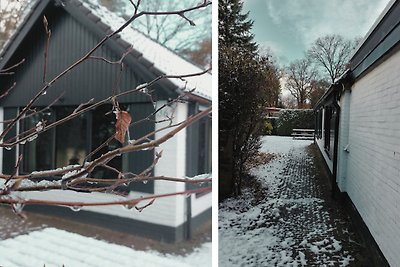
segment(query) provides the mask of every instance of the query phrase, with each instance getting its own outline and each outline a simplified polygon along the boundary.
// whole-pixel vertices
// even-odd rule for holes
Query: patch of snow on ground
[[[154,251],[138,251],[124,246],[113,244],[61,230],[53,228],[47,228],[42,230],[31,232],[31,233],[0,241],[0,266],[14,267],[27,267],[40,266],[53,267],[51,266],[80,267],[111,266],[116,267],[153,266],[189,267],[190,266],[211,266],[211,243],[206,243],[189,255],[185,256],[164,255]]]
[[[265,165],[256,168],[250,171],[261,183],[268,193],[260,204],[251,206],[254,197],[250,189],[245,189],[240,197],[227,199],[219,205],[219,266],[223,267],[240,266],[307,266],[312,265],[320,266],[338,264],[338,258],[342,264],[347,264],[353,258],[341,251],[342,247],[339,241],[334,238],[333,229],[329,224],[329,214],[323,209],[324,200],[320,198],[312,182],[313,178],[307,168],[313,164],[312,159],[306,149],[313,141],[301,140],[294,140],[290,137],[267,136],[262,139],[263,144],[260,152],[273,153],[278,156]]]
[[[260,150],[261,152],[279,154],[288,154],[291,150],[296,149],[301,149],[296,152],[301,153],[304,148],[310,145],[313,141],[307,140],[293,140],[293,137],[275,136],[264,136],[261,140],[263,144]]]

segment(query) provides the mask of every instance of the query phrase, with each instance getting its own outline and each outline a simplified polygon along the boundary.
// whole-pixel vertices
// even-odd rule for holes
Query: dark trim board
[[[355,54],[350,61],[352,73],[356,79],[365,74],[364,72],[368,71],[381,61],[379,59],[386,55],[389,51],[399,44],[400,40],[400,24],[399,20],[400,12],[400,2],[396,1],[380,22],[374,29]]]
[[[211,207],[191,219],[191,226],[190,228],[192,233],[195,234],[196,234],[197,231],[196,230],[202,226],[208,221],[211,220],[212,216],[212,209]]]
[[[83,211],[75,212],[66,207],[59,207],[39,205],[26,206],[24,210],[43,214],[55,216],[76,221],[85,224],[92,224],[98,226],[133,235],[136,235],[152,239],[169,243],[179,242],[185,239],[185,223],[177,227],[166,226],[132,219],[89,211]],[[211,216],[211,207],[195,217],[192,218],[191,223],[191,232],[194,232],[196,228],[205,223]]]

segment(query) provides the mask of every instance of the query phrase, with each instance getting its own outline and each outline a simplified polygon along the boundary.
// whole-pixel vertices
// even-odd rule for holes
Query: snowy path
[[[308,141],[295,140],[291,138],[270,136],[263,139],[262,152],[273,153],[279,155],[268,164],[254,169],[253,173],[261,183],[265,192],[261,200],[255,200],[253,192],[247,189],[239,199],[228,199],[219,205],[219,266],[346,266],[355,259],[353,253],[358,253],[358,246],[352,239],[354,234],[349,231],[347,217],[334,211],[326,195],[326,189],[318,179],[312,157],[308,148],[312,142]]]

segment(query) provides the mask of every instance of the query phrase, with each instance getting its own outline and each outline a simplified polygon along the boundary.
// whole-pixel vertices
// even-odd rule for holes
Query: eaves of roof
[[[350,88],[351,85],[354,81],[353,73],[348,68],[348,70],[331,84],[329,88],[316,104],[313,109],[316,110],[320,108],[323,105],[331,100],[335,93],[339,93],[343,90],[347,88]]]
[[[368,73],[392,54],[400,49],[400,0],[391,0],[359,45],[352,56],[350,61],[351,69],[353,72],[356,79],[360,78]]]

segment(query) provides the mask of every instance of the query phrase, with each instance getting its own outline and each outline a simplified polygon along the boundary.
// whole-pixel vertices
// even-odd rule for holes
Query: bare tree
[[[187,58],[194,62],[198,65],[203,67],[206,68],[211,64],[212,56],[212,40],[208,38],[200,42],[200,44],[196,47],[192,49],[190,48],[182,50],[182,54],[186,55]]]
[[[315,80],[311,82],[311,86],[312,88],[310,94],[310,107],[313,108],[328,89],[330,85],[327,81],[323,80]]]
[[[306,104],[309,98],[311,92],[313,88],[311,83],[316,79],[317,73],[313,67],[309,59],[299,59],[301,60],[296,60],[289,65],[286,69],[287,80],[285,87],[297,101],[298,108],[305,108],[305,104]]]
[[[338,35],[329,35],[322,37],[318,38],[307,52],[307,54],[313,61],[315,63],[322,68],[322,69],[328,76],[331,83],[332,83],[345,72],[348,63],[350,58],[351,53],[354,48],[356,41],[346,40],[342,36]]]
[[[175,51],[181,51],[189,49],[195,49],[195,47],[205,40],[211,39],[211,9],[199,8],[192,13],[189,20],[184,14],[177,14],[177,16],[149,16],[143,17],[136,22],[138,23],[135,27],[154,39],[158,42],[166,46]],[[142,10],[146,11],[150,10],[155,11],[168,11],[182,9],[183,6],[188,5],[195,6],[200,5],[202,1],[195,0],[177,1],[153,0],[155,1],[143,1],[141,5]],[[195,24],[200,26],[194,28]]]
[[[290,94],[289,95],[281,96],[281,101],[284,108],[289,109],[295,109],[297,106],[297,102],[295,98]]]
[[[106,58],[94,56],[94,52],[106,42],[127,27],[138,18],[146,16],[161,16],[172,15],[184,17],[187,22],[192,20],[186,17],[194,11],[211,5],[211,1],[205,0],[196,5],[165,12],[151,11],[140,11],[141,0],[132,1],[133,15],[115,31],[107,35],[101,40],[89,51],[49,81],[46,75],[48,45],[45,46],[44,56],[43,87],[39,89],[37,93],[15,117],[5,122],[4,130],[0,134],[0,147],[9,149],[33,140],[44,133],[106,103],[112,103],[112,110],[115,114],[116,124],[115,133],[107,140],[89,153],[82,164],[68,165],[61,168],[30,172],[26,174],[19,174],[18,170],[23,160],[22,153],[18,158],[13,173],[0,173],[0,180],[3,184],[0,188],[0,203],[9,204],[18,215],[25,204],[61,205],[79,209],[83,206],[116,205],[126,205],[141,210],[150,205],[158,198],[175,195],[210,191],[211,187],[202,188],[151,196],[143,198],[101,202],[80,202],[27,199],[22,198],[14,193],[24,191],[43,191],[55,189],[76,191],[80,193],[101,192],[113,194],[119,194],[117,189],[119,186],[141,181],[159,180],[188,183],[199,183],[212,181],[210,177],[198,177],[194,179],[159,176],[153,176],[152,171],[162,156],[161,152],[155,154],[154,161],[145,169],[138,173],[125,172],[114,168],[107,164],[115,157],[136,151],[152,149],[167,141],[193,123],[211,114],[211,106],[204,110],[179,122],[173,120],[174,114],[165,110],[177,103],[184,101],[193,91],[189,90],[182,92],[176,99],[172,99],[164,105],[155,108],[154,112],[142,120],[149,120],[153,115],[165,112],[166,116],[163,122],[168,122],[166,126],[148,133],[135,140],[129,140],[129,128],[139,122],[131,123],[131,116],[120,108],[118,98],[125,95],[143,93],[154,103],[151,93],[151,86],[165,79],[174,78],[183,80],[190,77],[206,74],[210,69],[196,73],[183,73],[179,75],[163,75],[129,90],[122,92],[117,92],[114,88],[110,88],[110,97],[97,101],[91,100],[78,106],[74,111],[63,118],[51,123],[42,120],[32,127],[10,137],[11,130],[26,119],[43,111],[32,108],[38,100],[60,80],[82,63],[89,60],[100,60],[107,64],[117,64],[123,70],[123,59],[130,53],[131,49],[126,50],[118,61],[112,61]],[[94,168],[103,167],[116,173],[118,178],[99,178],[91,176]],[[121,147],[115,148],[108,148],[107,152],[98,156],[94,156],[99,149],[106,147],[113,138],[121,142]],[[0,71],[0,75],[12,75],[24,61],[20,62]],[[44,28],[47,35],[45,42],[50,42],[51,32],[46,17],[43,17]],[[149,138],[162,131],[166,133],[155,140]],[[4,97],[14,88],[15,84],[0,96]],[[44,177],[54,177],[53,181],[44,181]],[[115,80],[117,85],[121,77],[117,75]],[[138,203],[148,201],[145,205],[139,206]],[[44,109],[49,108],[54,102]],[[89,156],[93,156],[89,162]]]

